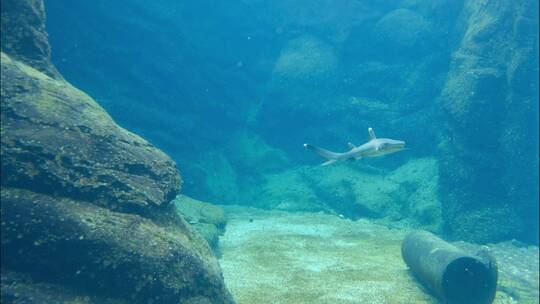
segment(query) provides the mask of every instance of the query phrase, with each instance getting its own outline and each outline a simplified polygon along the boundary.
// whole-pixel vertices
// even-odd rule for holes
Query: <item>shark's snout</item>
[[[395,142],[389,144],[390,148],[394,149],[398,149],[400,150],[404,148],[405,148],[405,143],[406,145],[405,141],[396,140]]]
[[[402,149],[405,148],[406,143],[404,142],[406,141],[396,141],[396,143],[394,144],[396,148]]]

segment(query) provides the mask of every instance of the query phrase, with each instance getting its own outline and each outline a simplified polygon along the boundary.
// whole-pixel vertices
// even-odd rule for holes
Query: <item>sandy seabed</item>
[[[411,275],[401,257],[400,242],[409,231],[404,229],[393,229],[365,220],[353,221],[322,213],[293,213],[278,211],[267,211],[251,208],[232,206],[223,206],[228,218],[226,233],[220,238],[221,257],[220,262],[226,283],[239,304],[266,303],[300,304],[305,303],[386,303],[390,304],[407,303],[440,303],[423,289]],[[500,289],[494,303],[538,303],[538,247],[518,247],[506,244],[490,246],[499,264]]]

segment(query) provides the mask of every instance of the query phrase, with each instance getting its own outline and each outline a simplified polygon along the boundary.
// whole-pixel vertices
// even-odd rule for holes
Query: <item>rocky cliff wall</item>
[[[142,138],[120,127],[93,99],[64,80],[50,63],[49,48],[44,27],[43,1],[2,0],[1,107],[1,252],[2,301],[9,303],[133,303],[163,302],[181,303],[235,303],[224,284],[220,268],[207,243],[176,211],[170,202],[180,190],[181,179],[175,164],[170,157]]]
[[[538,3],[534,1],[465,1],[457,26],[461,35],[459,46],[453,53],[447,78],[439,100],[444,116],[444,132],[440,148],[440,159],[441,191],[448,233],[457,239],[469,239],[482,242],[519,238],[537,243],[538,217],[538,17]]]

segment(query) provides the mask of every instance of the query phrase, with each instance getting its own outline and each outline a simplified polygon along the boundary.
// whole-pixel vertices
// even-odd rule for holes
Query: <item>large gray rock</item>
[[[412,48],[416,50],[430,39],[433,31],[432,24],[421,15],[411,10],[402,8],[391,11],[384,16],[375,24],[375,31],[379,39],[385,42],[388,47],[397,48],[401,50]]]
[[[36,280],[66,285],[70,288],[90,291],[103,297],[126,299],[133,303],[146,303],[150,301],[166,303],[234,303],[225,287],[220,268],[205,241],[185,221],[178,217],[169,225],[159,225],[152,221],[136,215],[116,212],[87,203],[64,198],[58,198],[29,191],[3,187],[1,196],[2,231],[2,268],[29,274]]]
[[[51,62],[51,52],[47,34],[44,23],[45,17],[45,13],[43,1],[35,0],[31,1],[5,0],[1,0],[1,50],[19,60],[28,64],[50,76],[57,78],[61,77],[56,69]]]
[[[386,224],[417,227],[440,233],[442,224],[441,205],[438,196],[438,161],[433,158],[413,159],[392,171],[381,170],[361,163],[340,163],[325,167],[299,167],[283,172],[267,176],[262,186],[262,191],[252,205],[266,209],[277,209],[291,211],[322,211],[354,219],[365,218],[376,219]]]
[[[529,231],[538,231],[538,127],[538,1],[490,1],[483,4],[477,1],[465,1],[459,25],[463,32],[462,39],[452,57],[449,74],[440,98],[440,103],[445,115],[444,137],[440,147],[441,200],[448,234],[455,238],[481,242],[492,242],[514,238],[538,242],[537,235]]]
[[[94,100],[65,81],[48,62],[48,44],[45,38],[42,1],[16,1],[4,0],[2,4],[1,103],[1,206],[1,254],[2,300],[13,303],[235,303],[224,284],[220,268],[206,241],[179,216],[170,202],[180,190],[181,179],[175,164],[167,155],[140,137],[118,126]],[[37,35],[27,36],[13,35],[19,30]],[[42,45],[34,49],[26,47],[29,40],[31,46]]]
[[[169,157],[140,137],[118,126],[102,108],[92,99],[63,80],[56,80],[6,55],[2,53],[2,91],[1,100],[2,138],[1,145],[2,161],[1,182],[3,186],[30,188],[37,192],[53,194],[91,202],[95,204],[113,209],[148,215],[155,209],[174,198],[180,186],[180,178],[174,163]]]
[[[291,82],[296,85],[300,83],[306,85],[317,86],[324,85],[333,78],[336,71],[338,60],[332,46],[312,36],[304,35],[288,42],[281,52],[275,64],[273,71],[274,81],[278,81],[283,85],[288,86]]]
[[[73,290],[62,285],[38,282],[34,281],[30,276],[23,274],[10,271],[3,271],[1,278],[1,292],[3,303],[28,304],[57,303],[68,304],[96,304],[100,303],[105,304],[126,304],[130,301],[119,299],[105,298],[91,294]]]
[[[178,195],[173,201],[175,208],[186,221],[191,224],[194,229],[201,234],[201,235],[208,243],[214,251],[214,252],[219,253],[218,243],[219,237],[225,230],[226,221],[224,212],[221,208],[213,204],[206,202],[194,199],[184,195]]]

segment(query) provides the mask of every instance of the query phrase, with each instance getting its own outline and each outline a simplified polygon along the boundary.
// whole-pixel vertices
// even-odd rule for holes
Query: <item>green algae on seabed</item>
[[[331,215],[319,213],[290,213],[278,211],[264,211],[252,208],[232,206],[224,206],[228,219],[228,228],[225,234],[220,240],[220,247],[223,254],[220,261],[226,283],[239,304],[258,303],[292,303],[296,304],[309,303],[386,303],[390,304],[403,303],[434,304],[439,302],[428,294],[418,282],[412,277],[402,259],[400,247],[403,238],[409,231],[405,229],[393,229],[365,220],[351,221]],[[494,304],[517,303],[507,293],[498,291]]]

